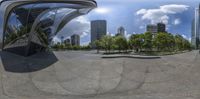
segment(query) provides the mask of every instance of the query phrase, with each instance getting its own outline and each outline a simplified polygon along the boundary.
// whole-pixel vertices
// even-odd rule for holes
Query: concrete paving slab
[[[36,55],[29,57],[23,57],[5,52],[1,52],[0,70],[1,74],[0,79],[0,99],[200,99],[200,71],[200,56],[197,51],[194,51],[176,55],[162,56],[161,58],[151,59],[145,59],[125,58],[127,57],[119,58],[112,58],[106,59],[102,58],[102,56],[89,51],[62,51],[64,52],[44,53],[40,53]]]

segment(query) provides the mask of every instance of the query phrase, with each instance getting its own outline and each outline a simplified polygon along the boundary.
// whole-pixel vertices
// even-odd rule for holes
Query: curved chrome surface
[[[1,2],[1,7],[4,11],[0,18],[3,20],[3,25],[1,25],[1,38],[3,50],[11,49],[14,48],[18,48],[14,50],[22,49],[25,50],[21,53],[28,55],[29,53],[33,53],[38,52],[35,50],[40,50],[44,48],[48,47],[49,43],[52,39],[69,21],[78,16],[86,14],[91,11],[91,10],[97,6],[96,2],[92,0],[5,0]],[[61,19],[58,21],[54,20],[58,17]],[[58,12],[62,12],[66,14],[56,13]]]

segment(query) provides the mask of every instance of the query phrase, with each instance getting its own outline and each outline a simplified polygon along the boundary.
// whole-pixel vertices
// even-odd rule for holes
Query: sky
[[[118,27],[122,26],[125,28],[126,32],[126,36],[127,38],[132,34],[140,33],[144,33],[146,30],[146,25],[149,24],[155,24],[158,22],[164,22],[167,26],[167,31],[174,34],[179,34],[183,36],[185,38],[189,40],[191,39],[191,28],[192,20],[194,17],[194,12],[195,8],[197,8],[200,1],[196,0],[96,0],[98,4],[98,7],[86,15],[82,16],[79,17],[73,20],[65,26],[65,27],[55,38],[55,40],[59,40],[60,37],[63,36],[66,38],[72,34],[80,34],[81,36],[81,44],[83,45],[87,45],[90,41],[90,21],[93,20],[106,20],[107,22],[107,34],[113,35],[116,34],[117,30]]]
[[[111,35],[115,35],[117,31],[117,29],[121,26],[125,28],[126,32],[127,39],[130,35],[138,33],[144,33],[146,30],[146,25],[149,24],[155,24],[158,22],[164,22],[167,26],[167,31],[174,34],[179,34],[183,36],[185,38],[189,40],[191,39],[191,27],[192,21],[194,17],[194,12],[195,8],[197,8],[200,2],[199,0],[96,0],[98,5],[98,7],[87,14],[76,18],[71,21],[55,36],[54,41],[59,42],[62,35],[66,38],[70,37],[73,34],[79,34],[81,37],[81,45],[86,45],[90,43],[90,21],[95,20],[106,20],[107,22],[107,34]]]

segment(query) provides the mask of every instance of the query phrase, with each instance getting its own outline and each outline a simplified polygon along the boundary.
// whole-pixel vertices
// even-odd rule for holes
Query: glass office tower
[[[107,31],[107,24],[106,20],[93,20],[95,21],[91,21],[91,42],[94,42],[95,40],[99,40],[104,36],[106,35]]]
[[[200,9],[199,11],[200,7],[200,5],[198,9],[197,7],[195,10],[195,14],[194,19],[192,25],[192,44],[195,49],[199,49],[200,39]]]
[[[91,0],[5,0],[1,2],[1,8],[5,9],[4,10],[4,13],[2,17],[3,23],[2,30],[3,28],[2,35],[3,39],[2,40],[2,49],[5,51],[9,51],[18,54],[26,56],[31,55],[37,52],[44,51],[48,46],[52,40],[55,35],[71,20],[76,17],[86,14],[90,11],[97,6],[95,1]]]

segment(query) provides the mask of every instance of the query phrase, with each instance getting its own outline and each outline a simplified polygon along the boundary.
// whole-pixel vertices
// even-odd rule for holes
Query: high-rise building
[[[197,49],[199,48],[200,38],[200,7],[195,9],[195,14],[193,24],[192,37],[192,44],[196,50]]]
[[[192,20],[191,34],[191,42],[192,46],[196,49],[197,45],[196,47],[197,43],[196,45],[196,39],[195,26],[195,19]]]
[[[157,32],[157,25],[149,24],[151,25],[147,25],[146,31],[151,33],[155,35]]]
[[[71,36],[71,44],[74,46],[80,46],[80,36],[77,34],[75,34]]]
[[[165,24],[161,22],[162,23],[158,23],[157,26],[157,30],[158,34],[160,32],[166,32],[166,25]]]
[[[118,37],[118,35],[123,36],[125,36],[125,31],[124,26],[123,28],[122,26],[118,28],[116,36],[117,35]]]
[[[96,21],[91,21],[91,42],[94,42],[96,40],[100,40],[102,37],[106,35],[107,31],[107,24],[106,20],[94,20]]]

